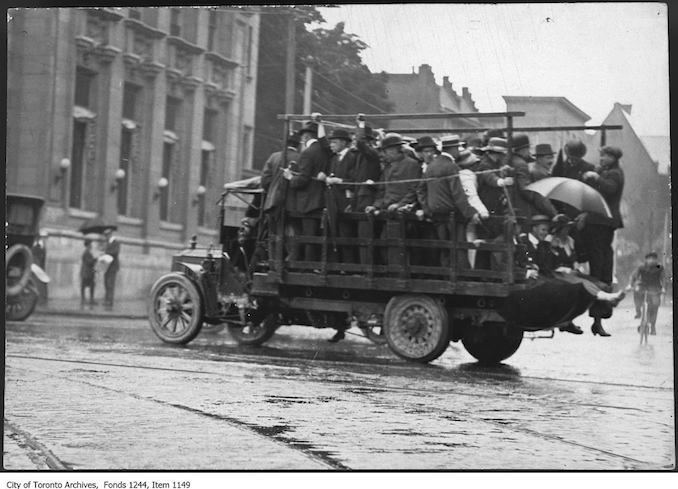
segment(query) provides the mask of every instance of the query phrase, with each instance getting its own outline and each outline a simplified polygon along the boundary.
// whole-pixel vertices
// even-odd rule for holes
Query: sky
[[[347,32],[354,33],[370,46],[363,53],[363,61],[373,72],[410,73],[424,63],[430,64],[438,83],[447,75],[458,94],[467,85],[479,111],[506,111],[502,95],[564,96],[592,118],[587,124],[599,124],[612,109],[614,103],[632,104],[632,115],[640,135],[669,135],[668,23],[666,6],[658,3],[556,3],[550,4],[418,4],[344,5],[334,8],[319,8],[329,27],[343,20]]]

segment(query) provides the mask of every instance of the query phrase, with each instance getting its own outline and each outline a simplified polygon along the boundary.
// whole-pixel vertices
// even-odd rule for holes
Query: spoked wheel
[[[423,295],[406,295],[393,297],[386,306],[384,318],[384,335],[392,351],[399,356],[405,359],[424,363],[429,362],[439,357],[446,349],[449,343],[448,315],[444,307],[430,297]]]
[[[152,287],[148,304],[148,312],[150,324],[155,334],[165,342],[173,344],[187,344],[199,334],[202,326],[202,313],[201,298],[197,288],[185,275],[178,273],[171,273],[160,278]]]
[[[244,325],[233,323],[228,323],[228,329],[230,334],[238,344],[247,345],[261,345],[270,339],[274,334],[279,324],[279,319],[277,314],[254,310],[247,312],[247,321]]]
[[[466,350],[481,363],[486,364],[496,364],[508,358],[518,350],[523,338],[523,331],[518,328],[512,327],[502,322],[486,322],[481,326],[468,329],[462,338],[462,342]]]
[[[6,300],[6,320],[17,321],[23,321],[32,314],[38,301],[38,296],[35,284],[32,278],[29,278],[28,285],[22,289],[18,295],[8,296]]]

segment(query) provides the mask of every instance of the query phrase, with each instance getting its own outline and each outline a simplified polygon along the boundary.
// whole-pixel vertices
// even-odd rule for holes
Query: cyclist
[[[656,252],[650,252],[645,255],[644,264],[634,271],[630,278],[629,284],[628,288],[634,290],[634,300],[636,307],[636,318],[640,318],[640,313],[643,301],[646,301],[647,308],[646,313],[646,318],[647,322],[650,327],[650,334],[655,336],[656,332],[655,326],[661,295],[665,292],[664,283],[664,269],[662,265],[658,263],[658,256]]]

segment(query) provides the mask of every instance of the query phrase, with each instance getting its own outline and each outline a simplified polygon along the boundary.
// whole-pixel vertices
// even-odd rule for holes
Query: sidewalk
[[[104,317],[130,319],[143,319],[147,318],[146,302],[145,299],[133,300],[121,300],[116,302],[111,310],[105,309],[101,302],[93,306],[88,305],[82,306],[79,299],[50,299],[44,304],[39,304],[36,308],[36,314],[57,315],[91,317]]]

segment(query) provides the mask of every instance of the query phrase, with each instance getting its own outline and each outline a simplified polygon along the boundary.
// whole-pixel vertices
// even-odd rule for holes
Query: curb
[[[38,308],[35,312],[36,315],[65,316],[71,316],[93,318],[129,319],[146,319],[147,315],[144,313],[133,313],[93,311],[81,310],[51,309],[49,308]]]

